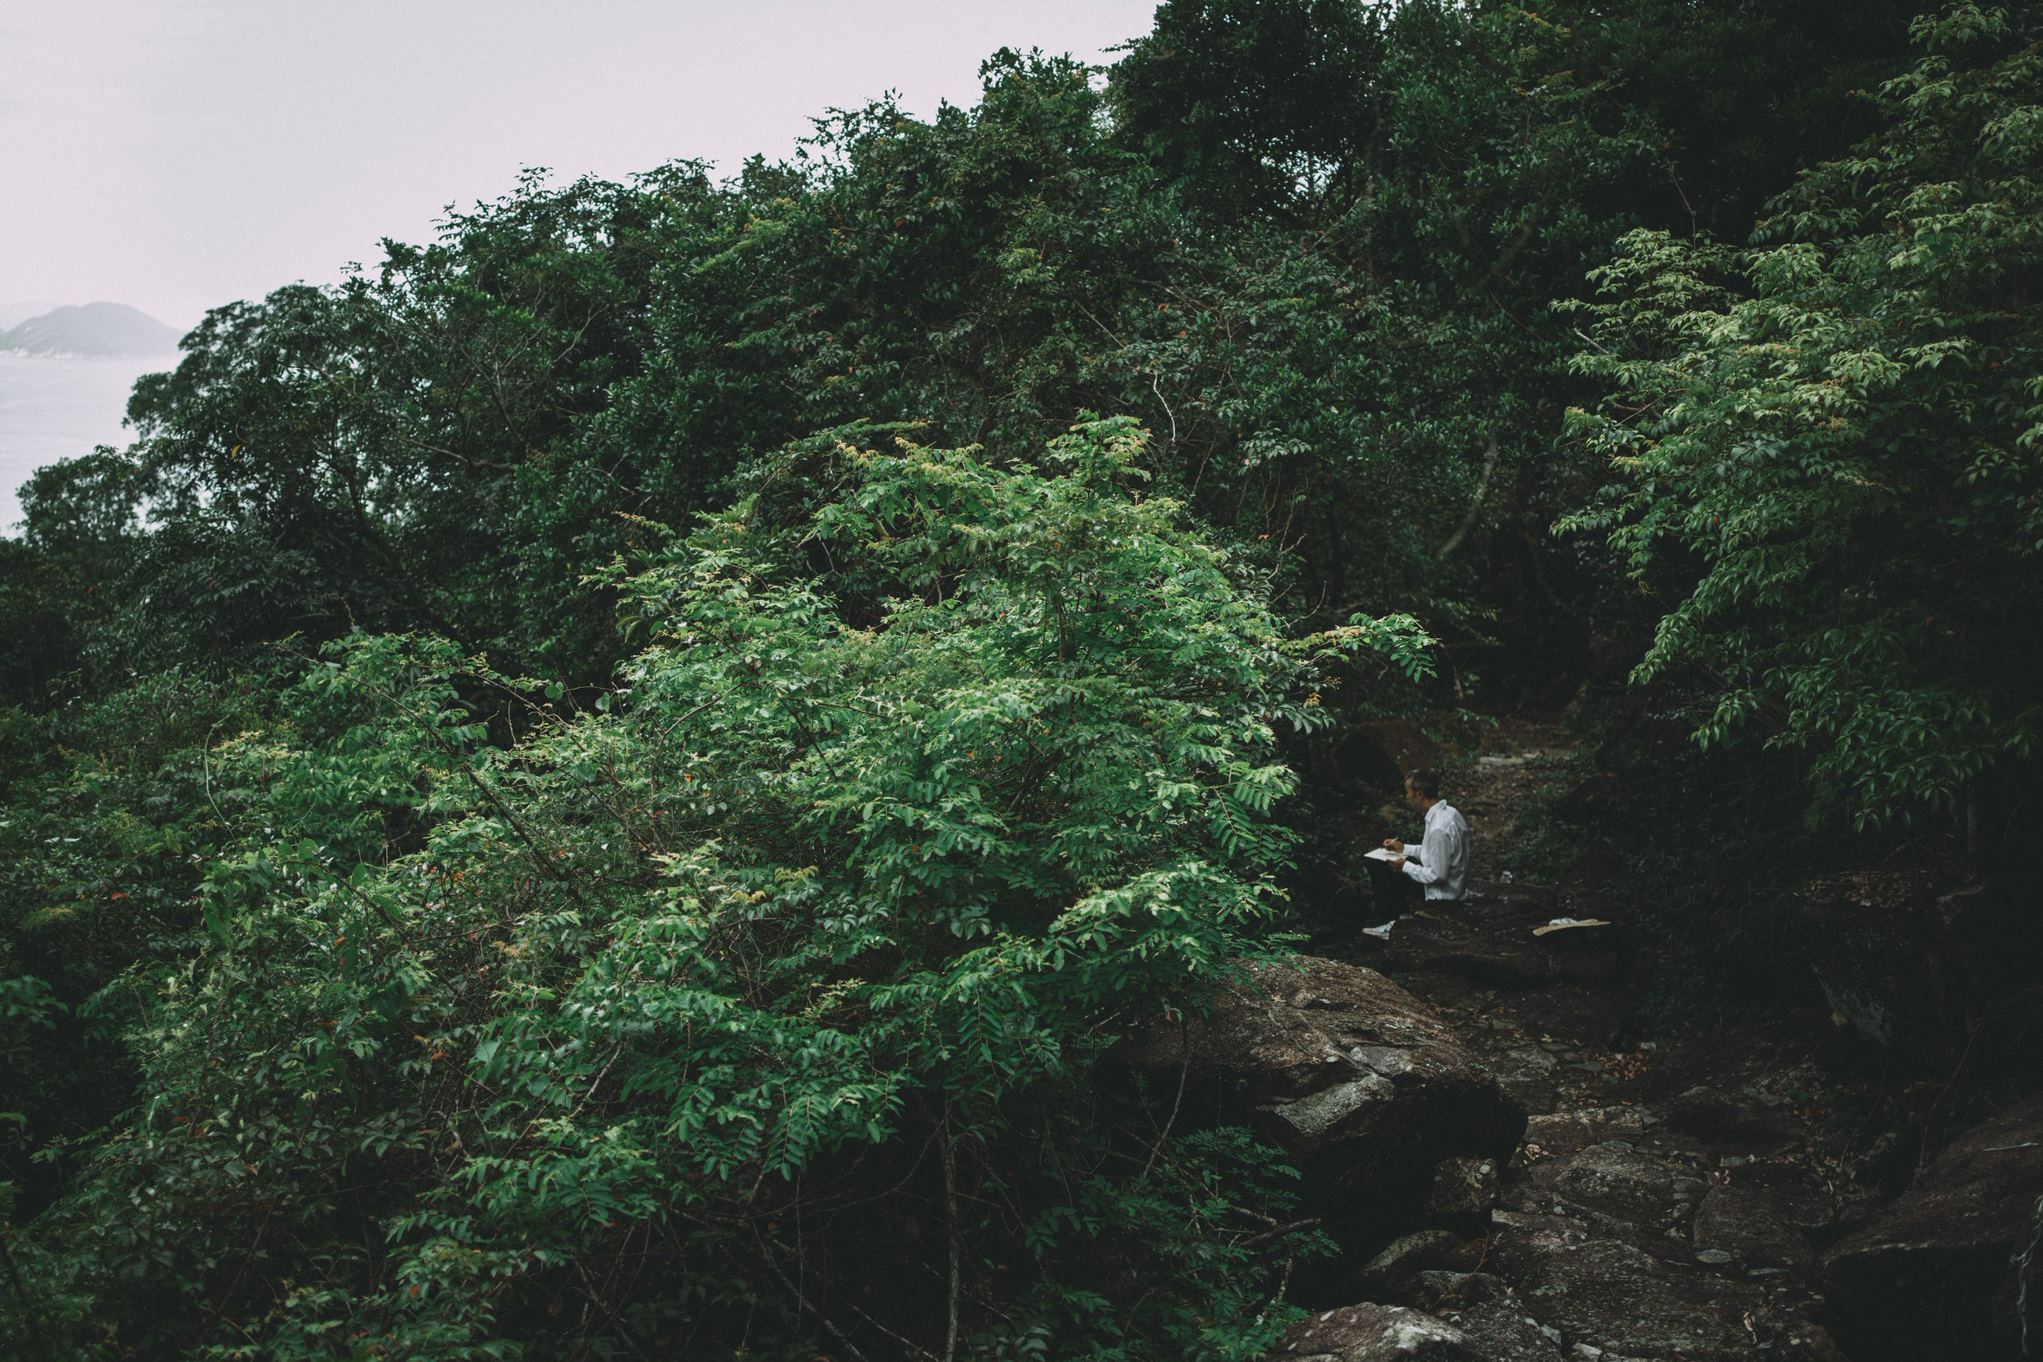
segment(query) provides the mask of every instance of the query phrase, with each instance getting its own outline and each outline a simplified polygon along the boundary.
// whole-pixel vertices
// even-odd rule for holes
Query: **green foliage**
[[[76,649],[72,620],[79,606],[60,566],[48,557],[14,540],[0,540],[0,629],[13,643],[0,657],[0,695],[12,701],[48,693],[74,665]]]
[[[20,1182],[31,1206],[49,1193],[55,1172],[31,1163],[90,1133],[124,1105],[133,1072],[118,1037],[149,1005],[143,974],[194,950],[199,916],[193,898],[207,860],[234,837],[233,818],[246,812],[254,796],[235,775],[234,737],[264,714],[268,677],[238,676],[224,684],[174,671],[148,676],[99,701],[76,701],[45,713],[0,709],[0,985],[29,991],[51,1003],[31,1032],[14,1031],[0,1049],[0,1088],[23,1119],[0,1150],[0,1176]]]
[[[1360,648],[1418,670],[1428,640],[1407,620],[1367,621],[1290,640],[1241,563],[1197,539],[1177,502],[1141,493],[1143,434],[1127,421],[1081,425],[1046,454],[1047,476],[925,446],[816,452],[791,500],[769,486],[638,568],[605,571],[647,642],[600,713],[562,718],[532,685],[494,676],[445,643],[358,635],[303,671],[274,738],[237,743],[233,781],[257,792],[239,840],[210,864],[200,896],[209,942],[189,963],[136,976],[156,997],[127,1033],[147,1098],[97,1149],[77,1185],[19,1240],[28,1295],[81,1354],[201,1348],[209,1355],[509,1356],[566,1336],[637,1346],[695,1331],[700,1356],[736,1345],[745,1323],[791,1343],[813,1329],[934,1341],[957,1327],[1068,1357],[1258,1356],[1285,1320],[1276,1276],[1314,1240],[1260,1232],[1287,1196],[1273,1155],[1229,1134],[1166,1138],[1088,1073],[1115,1036],[1263,952],[1291,839],[1272,814],[1295,780],[1274,753],[1279,731],[1324,721],[1306,691],[1323,670]],[[489,746],[490,709],[516,715],[522,741]],[[921,1263],[932,1286],[879,1283]],[[624,1266],[656,1283],[614,1296]]]
[[[1569,4],[1539,7],[1539,16],[1568,33],[1575,82],[1598,84],[1615,94],[1639,133],[1656,143],[1660,162],[1649,177],[1622,187],[1621,195],[1645,224],[1687,235],[1700,231],[1731,240],[1745,240],[1769,199],[1792,183],[1804,168],[1843,153],[1878,126],[1878,110],[1859,95],[1909,64],[1909,24],[1922,7],[1917,0],[1714,0],[1708,4]]]
[[[731,477],[791,441],[857,421],[924,422],[926,440],[1030,460],[1082,410],[1138,412],[1159,432],[1158,482],[1285,573],[1287,596],[1316,623],[1407,607],[1467,644],[1541,636],[1571,585],[1527,568],[1528,542],[1577,491],[1554,479],[1548,441],[1579,386],[1558,372],[1574,338],[1548,311],[1632,224],[1740,220],[1757,174],[1783,177],[1835,118],[1838,86],[1875,63],[1893,26],[1883,5],[1818,55],[1766,6],[1596,8],[1297,0],[1262,5],[1168,3],[1105,83],[1071,60],[1002,51],[984,65],[982,100],[917,121],[886,100],[826,118],[792,164],[753,163],[722,187],[685,162],[620,185],[585,180],[556,189],[535,171],[501,201],[452,216],[433,245],[388,244],[381,266],[335,290],[297,288],[216,310],[187,340],[185,361],[137,389],[135,461],[157,522],[113,585],[125,606],[77,640],[104,678],[175,662],[232,663],[268,638],[418,628],[456,639],[507,666],[598,683],[621,655],[612,599],[585,569],[640,541],[640,517],[669,525],[731,498]],[[1690,161],[1700,209],[1683,200]]]
[[[1808,755],[1820,809],[1873,825],[1938,807],[1999,764],[2033,754],[2043,716],[2036,632],[2018,625],[2043,603],[2043,385],[2043,333],[2034,296],[2043,254],[2036,172],[2043,144],[2034,98],[2043,81],[2036,29],[2014,30],[2003,13],[1961,4],[1917,26],[1927,56],[1882,93],[1890,126],[1848,159],[1823,164],[1781,200],[1749,253],[1640,232],[1611,265],[1592,273],[1606,300],[1589,306],[1594,344],[1574,364],[1612,392],[1598,414],[1575,412],[1571,428],[1618,471],[1603,497],[1563,527],[1604,533],[1639,580],[1672,585],[1676,597],[1635,677],[1643,682],[1680,676],[1712,697],[1696,736],[1709,745],[1750,735]]]
[[[86,679],[101,685],[114,681],[107,656],[95,645],[134,612],[123,591],[130,565],[143,544],[138,515],[143,480],[132,462],[103,447],[90,454],[41,469],[18,489],[24,515],[21,541],[0,541],[0,632],[11,641],[0,663],[0,696],[46,703]]]
[[[580,430],[607,404],[610,386],[638,371],[655,257],[648,236],[655,220],[696,210],[709,193],[698,167],[680,164],[622,186],[587,180],[552,189],[533,171],[504,199],[449,218],[439,242],[422,248],[388,242],[382,268],[331,290],[292,285],[259,302],[216,308],[186,340],[177,370],[143,379],[131,404],[139,460],[160,528],[133,577],[145,616],[126,643],[143,657],[238,658],[254,644],[297,630],[328,637],[350,629],[424,627],[579,674],[608,661],[606,613],[575,584],[580,568],[630,543],[630,528],[609,512],[633,507],[639,466],[611,449],[600,462],[580,445]]]
[[[1229,0],[1173,0],[1158,7],[1151,33],[1128,44],[1128,54],[1115,66],[1112,95],[1123,130],[1146,143],[1159,162],[1205,194],[1217,194],[1230,212],[1249,213],[1288,201],[1295,191],[1337,187],[1351,194],[1373,148],[1367,145],[1380,94],[1379,76],[1392,14],[1384,8],[1330,0],[1271,5]]]
[[[2033,743],[2037,588],[2034,23],[1963,5],[1922,29],[1932,55],[1865,109],[1846,94],[1898,62],[1894,5],[1672,4],[1170,0],[1108,79],[1072,60],[1002,51],[982,67],[982,100],[919,121],[886,100],[824,118],[795,158],[712,185],[699,164],[555,187],[540,173],[343,283],[217,308],[132,400],[138,442],[45,470],[23,491],[27,536],[0,548],[0,1060],[0,1215],[23,1291],[0,1290],[0,1340],[51,1356],[422,1357],[948,1351],[1019,1357],[1258,1357],[1284,1320],[1287,1265],[1325,1245],[1271,1231],[1290,1196],[1288,1171],[1238,1132],[1168,1133],[1094,1062],[1130,1024],[1196,1000],[1242,956],[1280,949],[1297,757],[1320,725],[1409,703],[1448,656],[1459,701],[1483,649],[1574,666],[1601,564],[1543,532],[1562,507],[1615,545],[1666,622],[1641,675],[1706,695],[1710,741],[1764,732],[1776,789],[1805,751],[1824,792],[1865,820],[1916,811]],[[1873,118],[1886,132],[1783,197],[1752,253],[1665,236],[1702,227],[1742,240],[1758,202]],[[1724,765],[1707,792],[1741,834],[1763,821]],[[1617,468],[1550,457],[1564,410]],[[1594,270],[1591,354],[1561,312]]]

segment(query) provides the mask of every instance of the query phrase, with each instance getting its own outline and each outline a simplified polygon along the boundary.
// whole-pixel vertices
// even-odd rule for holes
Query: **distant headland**
[[[180,335],[179,331],[127,304],[98,302],[83,305],[61,306],[40,316],[33,317],[0,334],[0,352],[20,352],[44,355],[99,356],[159,354],[175,351]]]

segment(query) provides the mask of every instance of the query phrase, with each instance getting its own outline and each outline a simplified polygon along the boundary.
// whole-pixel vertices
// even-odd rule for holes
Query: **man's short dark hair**
[[[1429,799],[1439,799],[1442,787],[1439,774],[1431,768],[1417,768],[1408,773],[1406,780],[1407,785]]]

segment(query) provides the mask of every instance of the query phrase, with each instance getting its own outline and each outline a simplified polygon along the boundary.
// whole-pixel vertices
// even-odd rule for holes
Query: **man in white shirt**
[[[1408,774],[1404,788],[1405,801],[1424,812],[1424,826],[1420,842],[1413,846],[1395,838],[1385,839],[1383,849],[1394,853],[1388,869],[1421,886],[1425,903],[1461,901],[1466,895],[1470,862],[1470,840],[1467,822],[1459,811],[1440,797],[1441,782],[1436,772],[1423,767]],[[1365,935],[1387,941],[1396,917],[1381,925],[1363,929]]]

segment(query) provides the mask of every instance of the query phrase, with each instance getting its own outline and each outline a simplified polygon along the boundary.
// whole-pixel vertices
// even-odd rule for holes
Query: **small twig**
[[[692,717],[722,700],[724,696],[716,696],[695,706],[678,717],[662,731],[661,736],[663,741],[670,736],[675,729]]]
[[[940,1136],[940,1151],[945,1183],[947,1244],[949,1260],[948,1287],[948,1316],[944,1362],[955,1362],[959,1331],[961,1282],[961,1246],[958,1223],[955,1154],[950,1128],[947,1104]]]
[[[1445,559],[1461,545],[1474,526],[1488,493],[1489,486],[1499,460],[1500,448],[1498,439],[1492,434],[1488,441],[1485,461],[1473,499],[1461,524],[1436,553],[1436,558]]]
[[[932,1362],[939,1362],[935,1354],[881,1322],[855,1304],[851,1304],[848,1308],[876,1329],[894,1339],[910,1350],[917,1356],[928,1359]]]
[[[1173,448],[1178,441],[1178,430],[1174,412],[1161,392],[1160,381],[1160,374],[1152,373],[1152,387],[1159,401],[1163,406],[1171,424],[1171,433],[1170,438]]]
[[[430,715],[423,715],[395,693],[370,682],[366,688],[414,720],[425,734],[456,766],[463,776],[525,846],[533,862],[541,874],[563,885],[579,905],[588,907],[579,879],[553,863],[537,840],[503,799],[480,778],[469,755],[460,751],[441,733]]]
[[[201,751],[204,791],[209,804],[225,828],[229,821],[215,799],[212,788],[210,765],[210,751],[213,741],[213,736],[219,729],[224,720],[215,723],[209,731],[206,742]]]
[[[643,1344],[625,1322],[619,1309],[613,1305],[591,1276],[581,1260],[577,1259],[574,1264],[577,1275],[583,1285],[585,1302],[584,1320],[586,1325],[588,1309],[599,1309],[604,1313],[605,1320],[636,1356],[643,1358],[650,1355]]]
[[[1321,1217],[1309,1217],[1269,1229],[1237,1242],[1237,1247],[1247,1248],[1300,1230],[1319,1226],[1322,1222]]]
[[[1671,162],[1668,167],[1671,181],[1681,199],[1690,219],[1690,232],[1692,238],[1698,234],[1698,217],[1695,207],[1689,199]]]
[[[582,1097],[568,1115],[567,1119],[571,1121],[585,1108],[620,1057],[625,1046],[621,1040],[615,1047],[600,1071],[596,1075]]]
[[[1179,1112],[1185,1090],[1191,1054],[1187,1020],[1184,1014],[1179,1012],[1180,1043],[1183,1056],[1173,1106],[1150,1152],[1137,1181],[1137,1185],[1145,1183],[1157,1158],[1170,1133]]]
[[[769,1269],[780,1282],[796,1299],[800,1306],[814,1316],[826,1331],[840,1343],[852,1357],[860,1362],[866,1362],[865,1356],[855,1343],[814,1304],[787,1275],[770,1251],[762,1254]],[[759,1238],[762,1251],[771,1247],[755,1230],[755,1237]]]
[[[1269,1309],[1282,1300],[1288,1291],[1289,1281],[1296,1259],[1295,1253],[1287,1259],[1278,1288],[1270,1300],[1258,1314],[1254,1322],[1257,1327],[1261,1326],[1267,1317]]]

